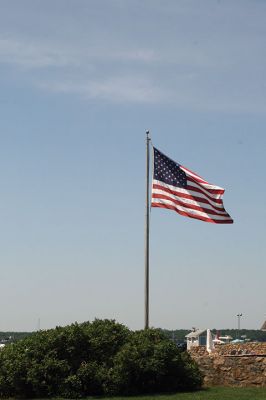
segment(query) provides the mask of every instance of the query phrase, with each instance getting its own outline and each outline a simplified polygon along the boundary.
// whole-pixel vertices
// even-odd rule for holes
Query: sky
[[[266,2],[258,0],[163,0],[0,0],[0,290],[1,308],[0,331],[31,331],[41,329],[102,318],[114,319],[132,329],[142,329],[144,325],[144,231],[145,209],[145,131],[149,130],[154,145],[171,158],[199,174],[212,183],[225,188],[224,207],[234,219],[234,225],[216,225],[186,218],[168,210],[152,208],[150,231],[150,326],[169,329],[212,328],[237,328],[237,314],[242,312],[241,329],[259,329],[266,318],[265,222],[266,218],[265,162],[266,146]]]

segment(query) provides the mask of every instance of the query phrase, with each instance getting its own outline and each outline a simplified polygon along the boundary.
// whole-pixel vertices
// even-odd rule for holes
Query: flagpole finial
[[[148,130],[146,131],[147,139],[148,140],[150,140],[149,133],[150,135],[150,131]]]

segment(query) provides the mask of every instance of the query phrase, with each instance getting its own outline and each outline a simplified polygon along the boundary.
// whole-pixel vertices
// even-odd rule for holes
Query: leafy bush
[[[121,394],[126,395],[155,393],[158,392],[171,392],[190,389],[196,389],[200,387],[202,383],[202,378],[196,364],[188,355],[184,356],[175,345],[164,336],[160,330],[148,330],[135,332],[117,354],[114,360],[114,366],[110,374],[110,385],[106,390],[107,394],[111,394],[116,395]]]
[[[75,324],[62,328],[38,332],[16,343],[5,347],[0,353],[0,397],[42,397],[61,396],[67,398],[79,398],[91,395],[126,395],[143,393],[168,392],[187,389],[195,389],[200,387],[202,380],[197,366],[190,358],[187,353],[181,353],[173,343],[167,339],[161,331],[151,329],[143,331],[132,332],[124,326],[113,321],[107,320],[96,320],[91,323]]]

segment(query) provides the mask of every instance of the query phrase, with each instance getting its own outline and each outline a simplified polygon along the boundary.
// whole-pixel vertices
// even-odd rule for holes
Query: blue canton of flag
[[[187,185],[187,181],[185,172],[181,170],[179,164],[178,164],[154,148],[154,178],[163,182],[167,184],[179,187],[185,188]]]

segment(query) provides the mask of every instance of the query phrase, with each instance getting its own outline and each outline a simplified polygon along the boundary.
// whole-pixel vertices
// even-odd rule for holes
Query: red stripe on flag
[[[181,201],[183,200],[178,200],[174,199],[169,196],[165,196],[167,195],[153,193],[152,196],[152,198],[156,198],[170,201],[175,204],[186,208],[203,212],[207,214],[215,215],[225,217],[230,217],[226,212],[224,209],[218,211],[220,211],[219,213],[214,210],[208,209],[209,208],[204,208],[199,205],[188,204],[184,202]]]
[[[181,215],[189,217],[194,219],[198,219],[206,222],[218,224],[229,224],[233,223],[233,221],[232,219],[228,220],[214,220],[210,218],[204,218],[206,217],[192,215],[190,214],[179,210],[175,207],[174,206],[157,203],[153,203],[152,201],[151,206],[153,207],[169,209],[174,211]]]
[[[178,191],[178,187],[176,190],[173,190],[164,186],[162,186],[158,184],[153,184],[153,189],[156,189],[161,190],[167,193],[171,194],[175,196],[184,198],[192,200],[199,202],[202,202],[208,204],[214,208],[218,210],[220,210],[223,208],[214,206],[212,203],[220,204],[222,207],[223,203],[221,199],[213,199],[211,198],[209,202],[209,196],[208,198],[205,194],[205,197],[198,197],[191,194],[188,194]]]

